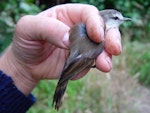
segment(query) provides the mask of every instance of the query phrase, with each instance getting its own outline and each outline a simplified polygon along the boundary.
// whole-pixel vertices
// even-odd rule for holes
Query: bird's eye
[[[118,20],[120,19],[116,16],[114,16],[113,19]]]

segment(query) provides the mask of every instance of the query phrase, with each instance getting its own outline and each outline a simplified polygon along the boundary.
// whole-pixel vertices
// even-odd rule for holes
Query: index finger
[[[77,23],[84,23],[86,26],[87,32],[89,36],[92,40],[96,42],[100,42],[100,41],[104,40],[104,23],[102,18],[100,17],[99,12],[97,8],[91,5],[83,4],[64,4],[66,5],[62,5],[56,6],[43,12],[43,14],[47,14],[45,15],[56,18],[66,24],[70,27]]]

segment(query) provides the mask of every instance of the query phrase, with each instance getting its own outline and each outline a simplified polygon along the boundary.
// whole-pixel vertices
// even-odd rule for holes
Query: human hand
[[[98,10],[94,6],[79,4],[65,4],[67,5],[62,5],[54,7],[42,12],[37,15],[33,16],[30,15],[22,17],[19,21],[16,26],[13,42],[5,52],[0,60],[1,63],[0,68],[12,77],[16,85],[24,94],[28,95],[34,87],[35,87],[39,80],[44,79],[54,79],[59,77],[62,71],[64,64],[69,52],[68,51],[69,46],[68,35],[67,33],[72,26],[77,23],[85,23],[89,37],[94,41],[97,42],[104,40],[104,24],[102,19],[99,15]],[[106,33],[105,40],[105,49],[102,53],[96,60],[96,67],[100,70],[106,72],[110,71],[112,67],[111,59],[112,55],[117,55],[121,53],[121,48],[120,33],[118,29],[111,29]],[[87,70],[78,75],[77,79],[84,75],[87,71]]]

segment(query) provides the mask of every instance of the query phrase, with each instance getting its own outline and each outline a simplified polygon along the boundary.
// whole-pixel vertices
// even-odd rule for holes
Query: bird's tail
[[[62,102],[62,101],[64,94],[65,93],[68,82],[67,80],[67,82],[63,84],[59,84],[59,82],[58,82],[55,92],[53,99],[53,104],[51,104],[55,106],[55,109],[59,110],[60,106],[61,108]]]

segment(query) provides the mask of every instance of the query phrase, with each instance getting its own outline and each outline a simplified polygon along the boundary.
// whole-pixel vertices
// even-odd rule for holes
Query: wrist
[[[39,81],[35,80],[31,77],[29,72],[25,70],[26,68],[27,67],[23,67],[25,66],[20,62],[18,60],[14,55],[12,51],[12,49],[11,44],[5,51],[1,57],[0,58],[0,70],[1,70],[9,76],[11,77],[16,87],[23,93],[27,96],[29,95],[38,82]]]

